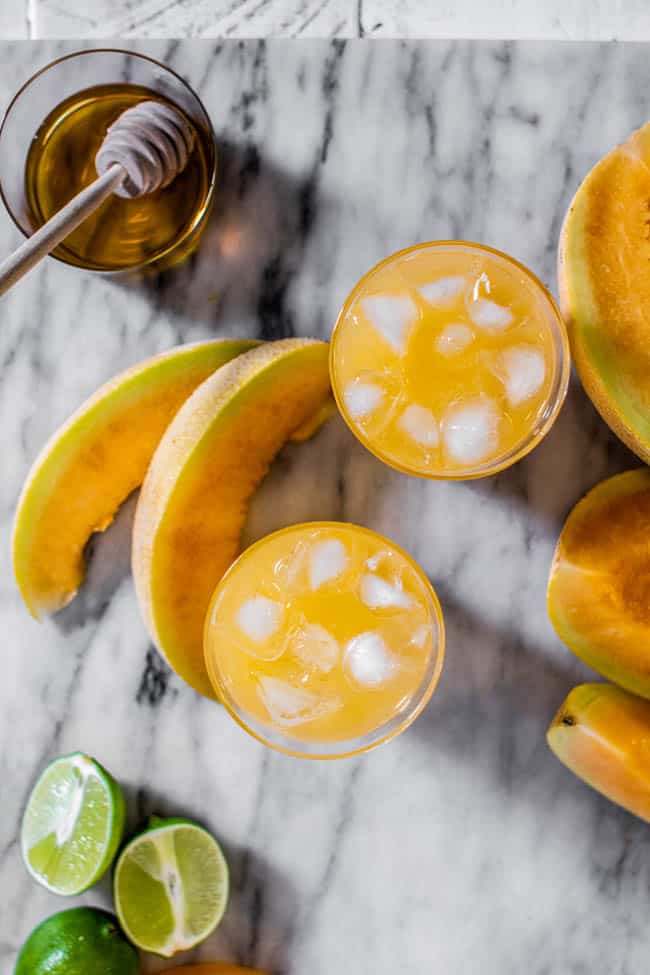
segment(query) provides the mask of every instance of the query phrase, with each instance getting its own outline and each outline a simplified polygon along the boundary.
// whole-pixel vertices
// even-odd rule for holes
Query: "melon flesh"
[[[289,339],[260,346],[231,362],[205,381],[182,406],[159,444],[146,477],[136,511],[133,538],[133,572],[140,606],[151,638],[178,674],[200,693],[214,697],[205,666],[203,652],[203,626],[212,591],[237,554],[249,501],[277,452],[294,433],[310,429],[313,416],[321,418],[330,399],[327,344],[313,340]]]
[[[575,654],[603,675],[634,693],[650,698],[650,470],[643,468],[613,477],[599,484],[573,509],[562,530],[553,561],[548,588],[548,609],[551,620],[560,637]]]
[[[162,975],[265,975],[259,970],[239,966],[233,963],[225,962],[218,962],[214,963],[206,963],[176,968],[160,974]]]
[[[610,684],[594,683],[581,685],[572,690],[556,715],[547,733],[547,741],[554,754],[579,778],[614,802],[646,821],[650,821],[650,703]]]
[[[34,616],[57,611],[73,598],[84,577],[84,547],[93,532],[105,530],[128,495],[141,485],[155,448],[169,423],[188,395],[221,365],[257,344],[249,341],[218,340],[177,347],[139,363],[110,380],[89,398],[50,439],[36,460],[23,487],[14,522],[13,547],[14,572],[23,599]]]
[[[650,262],[650,122],[637,131],[596,165],[584,180],[568,210],[561,235],[558,262],[560,301],[569,336],[573,358],[585,390],[605,420],[619,437],[643,460],[650,461]]]

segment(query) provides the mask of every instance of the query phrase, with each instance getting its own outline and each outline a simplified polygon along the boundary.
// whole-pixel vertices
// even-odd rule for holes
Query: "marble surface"
[[[357,37],[362,36],[532,38],[588,40],[642,40],[650,37],[650,8],[646,0],[480,0],[361,0],[185,0],[6,0],[0,6],[0,36],[42,38],[50,37],[171,36],[277,36]]]
[[[360,274],[385,254],[419,239],[458,237],[480,240],[515,254],[554,288],[555,248],[563,213],[581,177],[598,156],[650,115],[647,47],[516,43],[195,43],[140,43],[187,76],[206,101],[221,143],[223,167],[216,211],[201,251],[191,263],[149,284],[126,286],[47,261],[3,300],[1,337],[0,624],[4,665],[0,691],[0,969],[8,971],[20,943],[36,922],[63,905],[29,880],[20,862],[16,828],[34,776],[53,755],[79,748],[95,754],[127,785],[132,825],[149,812],[190,814],[206,822],[222,840],[233,868],[233,901],[221,929],[196,956],[232,958],[285,975],[465,973],[487,975],[635,975],[648,967],[650,856],[646,827],[578,782],[552,757],[544,742],[545,727],[566,693],[586,672],[558,642],[545,615],[545,586],[554,543],[568,509],[589,486],[636,462],[607,430],[576,383],[551,435],[529,458],[504,474],[475,483],[428,483],[394,473],[367,454],[337,420],[308,445],[284,451],[254,503],[246,533],[248,540],[294,519],[339,518],[364,523],[394,538],[418,559],[439,589],[448,628],[448,656],[438,691],[419,721],[399,739],[365,757],[332,763],[303,763],[270,752],[247,737],[218,706],[199,698],[170,673],[147,642],[127,571],[130,506],[94,548],[89,584],[65,618],[37,625],[20,604],[11,575],[8,546],[12,513],[24,474],[46,437],[96,385],[129,364],[182,340],[231,335],[328,335],[338,307]],[[5,105],[19,82],[70,44],[0,45],[0,102]],[[0,212],[0,239],[4,253],[20,239],[5,214]],[[106,903],[105,885],[83,900]]]

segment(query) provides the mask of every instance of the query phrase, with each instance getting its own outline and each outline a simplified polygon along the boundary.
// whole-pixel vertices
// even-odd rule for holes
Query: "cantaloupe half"
[[[596,165],[581,184],[567,212],[561,234],[558,261],[560,304],[567,327],[573,359],[585,390],[611,429],[644,461],[650,461],[650,124],[646,124]]]
[[[132,567],[140,606],[150,636],[175,671],[200,693],[214,697],[204,663],[202,635],[205,615],[216,584],[237,555],[249,501],[277,452],[291,436],[313,427],[312,418],[321,418],[330,398],[327,344],[316,340],[288,339],[264,345],[237,358],[205,381],[182,406],[158,445],[143,485],[134,522]]]
[[[170,969],[160,975],[265,975],[260,970],[242,967],[232,963],[224,962],[219,962],[215,963],[206,963]]]
[[[599,484],[580,501],[570,514],[562,530],[553,559],[548,590],[548,609],[551,620],[560,637],[575,654],[603,675],[634,693],[650,698],[650,469],[644,468],[617,475]]]
[[[650,703],[615,686],[604,683],[589,683],[574,688],[563,703],[548,730],[547,741],[552,751],[573,773],[614,802],[646,821],[650,821]]]
[[[13,557],[15,575],[23,599],[34,616],[57,611],[73,598],[84,577],[84,548],[92,533],[107,528],[121,503],[142,483],[149,463],[164,430],[188,395],[220,366],[258,344],[250,341],[216,340],[177,347],[141,362],[113,378],[89,398],[48,441],[33,465],[21,493],[14,522]]]

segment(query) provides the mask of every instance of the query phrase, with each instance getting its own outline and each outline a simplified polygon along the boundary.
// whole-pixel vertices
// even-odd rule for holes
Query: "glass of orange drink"
[[[333,390],[342,416],[358,439],[381,460],[403,472],[431,478],[464,479],[494,474],[525,456],[549,432],[566,396],[570,371],[568,342],[560,312],[548,290],[529,270],[509,256],[485,246],[461,241],[439,241],[412,246],[391,256],[369,271],[355,286],[341,310],[332,337],[330,359]]]
[[[205,647],[207,669],[217,695],[238,722],[257,739],[280,751],[306,758],[334,758],[362,752],[397,735],[417,717],[433,693],[441,671],[444,654],[444,626],[439,600],[425,574],[405,552],[375,532],[348,523],[316,522],[288,527],[256,542],[241,555],[218,584],[206,618]]]

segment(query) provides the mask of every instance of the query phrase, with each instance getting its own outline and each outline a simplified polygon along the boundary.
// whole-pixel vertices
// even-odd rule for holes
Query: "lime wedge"
[[[95,884],[110,866],[123,836],[125,817],[125,801],[119,786],[96,761],[81,753],[75,753],[54,760],[44,771],[30,795],[22,823],[21,844],[23,858],[31,877],[52,892],[67,896],[79,894]]]
[[[120,922],[128,938],[141,949],[171,958],[175,953],[193,948],[209,936],[221,920],[227,904],[229,886],[228,867],[219,845],[205,829],[185,819],[160,819],[153,817],[147,830],[129,842],[122,852],[116,865],[114,881],[114,899]]]

